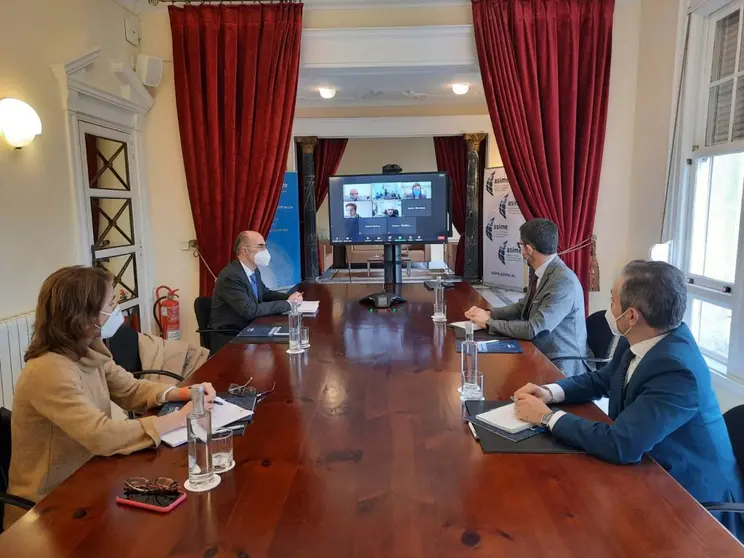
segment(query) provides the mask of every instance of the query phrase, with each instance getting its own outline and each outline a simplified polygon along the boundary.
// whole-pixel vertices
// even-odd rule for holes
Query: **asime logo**
[[[504,241],[501,245],[498,250],[498,257],[502,264],[506,266],[506,253],[507,249],[508,241]]]
[[[506,218],[507,214],[507,210],[508,200],[509,195],[507,193],[502,199],[499,204],[499,212],[503,218]]]
[[[495,217],[492,217],[488,222],[486,227],[485,230],[486,235],[490,241],[493,241],[493,229],[494,225]]]
[[[494,174],[492,173],[488,179],[486,184],[486,188],[487,192],[491,195],[493,195],[493,190]]]

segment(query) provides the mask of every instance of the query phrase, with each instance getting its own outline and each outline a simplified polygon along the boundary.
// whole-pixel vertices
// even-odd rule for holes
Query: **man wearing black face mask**
[[[561,357],[591,357],[587,342],[583,289],[577,277],[557,255],[558,233],[556,224],[546,219],[535,219],[525,223],[520,227],[521,251],[531,270],[529,290],[525,297],[516,303],[502,308],[494,308],[489,311],[473,307],[465,313],[466,318],[488,330],[490,334],[529,340],[550,359]],[[560,360],[555,362],[567,377],[590,371],[589,366],[583,360]]]

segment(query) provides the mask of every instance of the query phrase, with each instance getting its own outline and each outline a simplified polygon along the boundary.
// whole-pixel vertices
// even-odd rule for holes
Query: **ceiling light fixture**
[[[320,96],[324,99],[332,99],[336,94],[336,89],[332,88],[326,88],[322,87],[318,89]]]
[[[453,93],[457,95],[464,95],[468,93],[471,86],[467,83],[456,83],[452,85],[452,87]]]
[[[17,149],[24,147],[30,144],[36,136],[41,134],[42,130],[41,120],[36,112],[31,106],[24,102],[13,98],[5,98],[0,100],[0,133],[11,146]]]

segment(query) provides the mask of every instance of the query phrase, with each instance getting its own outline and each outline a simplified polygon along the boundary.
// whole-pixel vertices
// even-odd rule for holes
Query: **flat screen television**
[[[338,176],[330,177],[329,182],[330,235],[332,244],[397,244],[420,243],[432,244],[445,243],[451,234],[450,203],[450,185],[447,173],[432,173]]]

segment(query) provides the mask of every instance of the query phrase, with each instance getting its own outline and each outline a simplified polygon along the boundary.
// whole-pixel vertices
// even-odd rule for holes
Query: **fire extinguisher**
[[[180,339],[180,311],[178,299],[178,289],[172,289],[165,285],[161,285],[155,289],[155,294],[156,300],[153,309],[154,318],[160,329],[162,338],[165,339]],[[161,290],[167,291],[165,295],[161,295]]]

